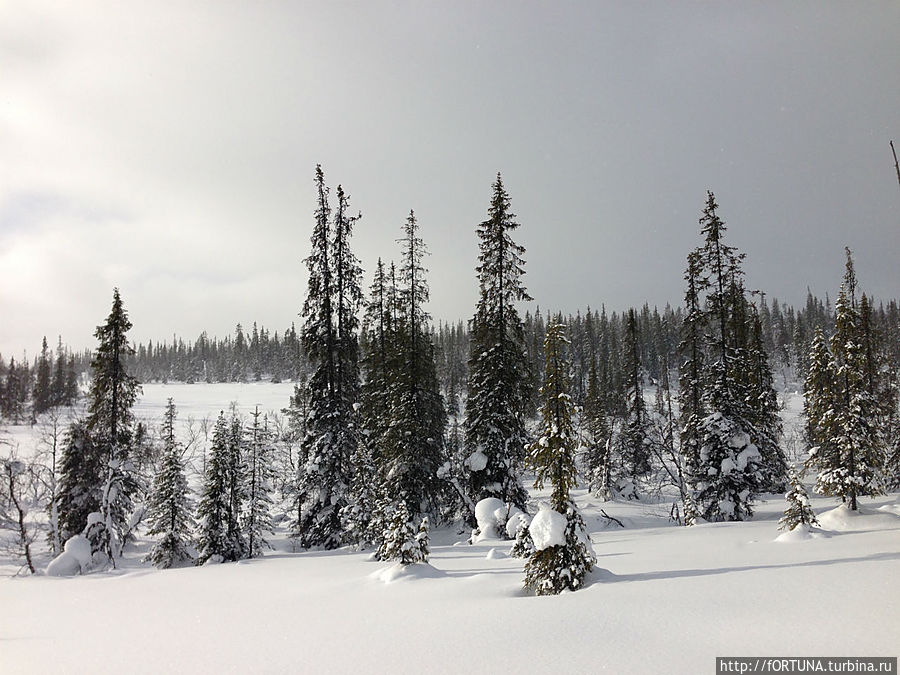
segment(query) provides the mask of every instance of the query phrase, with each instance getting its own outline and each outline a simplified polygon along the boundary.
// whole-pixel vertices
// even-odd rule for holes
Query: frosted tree
[[[841,461],[840,450],[836,441],[839,433],[836,409],[838,403],[835,376],[835,364],[822,328],[816,328],[810,348],[806,378],[804,384],[804,403],[805,435],[809,450],[809,457],[806,462],[806,470],[816,472],[815,491],[824,494],[830,494],[830,478],[841,472]]]
[[[591,571],[595,558],[585,531],[584,523],[570,495],[570,490],[576,485],[577,475],[575,460],[576,435],[573,422],[574,406],[569,392],[568,363],[563,352],[568,342],[563,325],[557,324],[548,327],[544,344],[545,360],[545,380],[541,389],[542,401],[542,432],[530,447],[527,462],[536,473],[535,488],[543,488],[547,481],[552,487],[549,509],[542,509],[532,523],[532,529],[541,520],[541,531],[551,530],[550,534],[534,540],[535,550],[525,565],[525,587],[538,595],[555,594],[567,589],[574,590],[580,588],[587,573]]]
[[[427,520],[423,521],[425,530],[417,529],[414,525],[405,501],[401,500],[393,503],[389,509],[382,541],[377,552],[377,559],[384,561],[396,560],[403,565],[407,565],[418,562],[427,562],[428,555]]]
[[[260,407],[256,406],[250,423],[245,431],[244,447],[246,448],[246,455],[242,463],[245,484],[243,490],[245,501],[242,510],[242,528],[247,547],[247,557],[261,556],[263,548],[272,548],[265,536],[275,533],[271,515],[273,482],[272,455],[272,436],[270,432],[267,415],[260,421]]]
[[[818,524],[815,514],[810,505],[807,492],[799,476],[795,471],[790,471],[790,489],[786,495],[788,504],[783,516],[779,521],[779,529],[790,531],[799,525],[809,526]]]
[[[702,289],[705,283],[702,274],[702,263],[699,251],[693,251],[688,256],[688,266],[684,277],[687,284],[685,295],[685,315],[681,329],[681,341],[678,348],[683,360],[680,367],[679,396],[680,433],[679,443],[685,469],[688,475],[697,473],[699,464],[699,424],[703,416],[703,376],[705,365],[703,340],[705,316],[701,304]],[[685,500],[684,505],[686,514],[688,505]]]
[[[239,512],[241,500],[236,488],[240,483],[240,466],[234,463],[239,454],[235,447],[234,424],[227,423],[224,413],[220,412],[215,425],[204,477],[202,495],[197,509],[198,529],[197,547],[199,556],[197,561],[201,565],[215,555],[227,562],[243,558],[245,548],[244,541],[240,535]]]
[[[379,257],[364,314],[362,330],[362,341],[365,347],[363,361],[365,377],[361,387],[360,415],[363,431],[362,444],[366,446],[370,461],[379,462],[378,454],[388,422],[388,410],[389,406],[388,391],[396,363],[395,353],[396,337],[396,308],[393,303],[397,294],[392,292],[391,281]]]
[[[47,411],[53,403],[52,392],[51,358],[50,357],[46,336],[43,338],[41,352],[38,359],[34,389],[33,394],[33,410],[35,415],[40,415]]]
[[[315,179],[318,198],[312,242],[312,251],[306,262],[309,273],[308,290],[302,313],[305,320],[302,335],[303,347],[314,370],[309,382],[310,407],[302,447],[306,462],[300,473],[298,521],[295,530],[303,547],[335,548],[342,543],[343,526],[340,518],[341,510],[347,503],[351,472],[351,456],[359,441],[357,407],[359,396],[359,354],[357,313],[362,296],[360,289],[361,268],[349,245],[353,226],[360,216],[350,216],[348,198],[339,186],[337,193],[338,204],[332,229],[330,222],[331,212],[321,167],[317,166]]]
[[[726,229],[713,194],[708,192],[706,205],[699,222],[705,243],[688,257],[686,305],[687,309],[682,345],[685,358],[681,370],[682,452],[693,503],[698,515],[709,521],[741,520],[752,516],[752,505],[758,494],[783,474],[783,456],[777,445],[778,426],[763,428],[763,424],[776,421],[769,410],[774,392],[767,389],[772,377],[766,361],[752,350],[752,313],[744,292],[741,264],[745,256],[723,241]]]
[[[766,492],[783,492],[789,479],[787,462],[780,445],[783,429],[780,413],[780,406],[774,384],[774,379],[763,337],[763,330],[759,312],[755,304],[747,303],[749,314],[746,320],[749,332],[740,367],[745,391],[745,401],[750,417],[750,421],[757,433],[755,442],[760,451],[762,461],[763,481],[761,487]]]
[[[353,473],[349,488],[348,501],[341,511],[341,521],[344,528],[344,540],[355,546],[365,547],[375,542],[371,529],[377,493],[380,481],[366,443],[360,443],[351,458],[351,462]]]
[[[627,315],[623,355],[623,381],[625,385],[625,416],[616,439],[616,446],[621,464],[620,489],[624,488],[626,496],[634,498],[638,497],[638,482],[651,471],[649,421],[643,394],[643,376],[639,352],[637,323],[634,309],[630,309]]]
[[[810,359],[810,374],[816,373],[814,378],[807,377],[806,400],[807,428],[814,434],[811,439],[819,442],[811,451],[806,467],[817,471],[816,490],[826,495],[837,496],[853,510],[858,510],[858,496],[882,494],[882,474],[887,448],[884,438],[882,409],[875,394],[873,383],[867,376],[867,360],[859,310],[856,305],[853,293],[856,282],[851,257],[848,249],[847,271],[835,307],[835,329],[831,341],[830,360],[826,360],[821,344],[815,344]],[[820,366],[817,361],[824,361],[826,366]]]
[[[88,415],[86,419],[86,432],[91,437],[92,447],[99,455],[102,474],[91,478],[101,485],[100,513],[102,526],[105,530],[95,542],[101,542],[105,552],[114,565],[126,542],[134,497],[140,487],[132,470],[133,416],[131,409],[141,389],[136,378],[127,372],[125,360],[134,353],[127,339],[127,333],[132,327],[116,287],[111,312],[105,323],[97,328],[95,335],[100,342],[91,363],[92,379],[88,397]]]
[[[509,555],[512,557],[529,559],[535,552],[535,546],[529,530],[529,525],[527,519],[519,519],[516,529],[515,540],[513,545],[510,550]]]
[[[588,390],[582,417],[585,431],[584,466],[591,492],[605,499],[610,498],[611,476],[611,431],[596,363],[592,360],[589,371]]]
[[[84,420],[74,420],[68,427],[64,436],[61,451],[58,503],[58,518],[61,541],[79,534],[86,528],[89,514],[100,511],[103,468],[101,454],[95,447],[86,427]]]
[[[468,392],[466,405],[465,443],[468,454],[469,489],[475,501],[491,496],[524,509],[527,497],[519,476],[528,436],[524,420],[531,397],[531,380],[525,351],[523,326],[515,302],[531,300],[521,279],[524,274],[524,248],[512,240],[512,232],[519,227],[512,212],[510,199],[499,173],[495,182],[487,220],[478,225],[479,249],[477,272],[479,287],[479,300],[471,323]]]
[[[404,229],[405,237],[399,241],[403,249],[400,276],[398,319],[394,340],[395,366],[391,371],[388,392],[387,422],[379,452],[380,470],[387,493],[406,502],[409,511],[413,516],[435,511],[440,504],[442,487],[437,478],[437,473],[444,460],[444,434],[446,415],[437,377],[433,342],[428,323],[430,318],[424,307],[430,297],[422,259],[427,253],[423,240],[418,236],[419,224],[411,210]]]
[[[184,470],[184,448],[176,437],[175,427],[176,409],[173,399],[168,398],[161,431],[162,442],[161,463],[155,477],[148,501],[146,518],[148,526],[147,534],[160,537],[153,545],[146,559],[159,568],[168,568],[192,559],[189,547],[194,522],[192,517],[188,486]]]

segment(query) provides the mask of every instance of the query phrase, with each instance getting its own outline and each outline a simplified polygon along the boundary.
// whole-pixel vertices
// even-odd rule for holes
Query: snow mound
[[[823,538],[825,535],[814,528],[807,524],[800,524],[791,530],[782,533],[773,541],[781,543],[793,543],[812,540],[813,539]]]
[[[445,572],[437,569],[427,563],[416,563],[405,565],[398,562],[381,569],[369,575],[371,579],[388,584],[398,581],[446,577]]]
[[[63,552],[50,562],[46,570],[46,575],[58,577],[67,577],[77,575],[81,573],[81,565],[75,557],[65,552]]]
[[[475,515],[478,527],[484,532],[489,527],[497,527],[506,521],[506,504],[497,498],[486,498],[479,501],[475,507]]]
[[[529,530],[535,545],[536,550],[540,551],[553,546],[560,546],[565,544],[565,533],[567,525],[566,516],[542,504],[538,513],[532,520]]]
[[[224,557],[219,554],[212,554],[203,564],[203,566],[214,565],[222,564],[224,561]]]
[[[900,503],[896,503],[892,504],[887,504],[882,506],[878,508],[878,512],[879,511],[895,515],[900,517]]]
[[[489,560],[502,559],[509,557],[506,553],[495,548],[491,548],[486,555],[485,558]]]
[[[487,457],[480,450],[476,450],[466,459],[466,463],[472,472],[476,472],[483,471],[487,465]]]
[[[46,570],[46,575],[59,577],[72,576],[84,573],[91,566],[92,560],[91,545],[88,539],[81,535],[76,535],[67,540],[63,552],[51,561]]]
[[[816,517],[820,525],[824,529],[836,531],[861,531],[897,527],[897,517],[894,513],[882,509],[881,512],[871,512],[860,510],[854,512],[845,503]]]

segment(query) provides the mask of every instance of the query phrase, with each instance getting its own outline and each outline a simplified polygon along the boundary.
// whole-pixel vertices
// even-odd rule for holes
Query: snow
[[[774,541],[781,543],[796,543],[824,537],[827,535],[816,528],[814,528],[807,524],[799,524],[791,530],[781,533]]]
[[[677,527],[666,520],[672,502],[614,501],[599,503],[582,489],[573,492],[600,563],[582,590],[549,598],[528,597],[522,590],[524,559],[488,557],[497,540],[464,544],[457,528],[432,528],[430,564],[390,565],[369,561],[370,551],[293,552],[283,527],[272,540],[276,550],[244,563],[158,570],[140,562],[152,542],[141,533],[117,569],[64,579],[41,576],[11,578],[19,566],[9,558],[0,559],[0,673],[183,672],[449,673],[568,672],[631,674],[714,672],[716,655],[762,656],[812,654],[895,655],[900,636],[896,598],[900,597],[900,518],[897,494],[861,500],[862,513],[852,515],[830,498],[810,495],[824,535],[793,545],[773,541],[785,503],[780,494],[759,502],[753,521]],[[167,396],[175,396],[180,423],[215,415],[236,399],[245,411],[258,402],[265,411],[283,408],[294,385],[168,385],[145,385],[140,416],[159,421]],[[10,431],[25,449],[33,430],[17,426]],[[609,530],[600,508],[628,525]],[[46,549],[39,550],[36,566],[47,567]],[[531,491],[533,500],[547,499],[548,491]],[[798,410],[798,397],[787,400]]]
[[[500,533],[505,527],[507,520],[508,507],[506,503],[496,498],[486,498],[479,501],[475,506],[475,515],[478,527],[480,531],[479,540],[488,538],[495,539],[500,537]]]
[[[505,529],[508,538],[513,539],[515,538],[520,523],[529,524],[530,520],[528,516],[516,507],[512,507],[510,510],[509,516],[506,523]]]
[[[467,458],[466,463],[471,471],[476,472],[483,471],[487,465],[487,456],[479,450],[476,450]]]
[[[370,578],[388,584],[398,581],[405,581],[421,579],[436,579],[447,575],[443,572],[433,567],[430,564],[421,562],[405,565],[399,562],[378,570],[370,575]]]
[[[822,529],[843,532],[866,530],[874,530],[884,528],[895,528],[900,527],[900,515],[885,509],[880,509],[872,511],[866,508],[861,508],[854,512],[845,503],[835,508],[817,515],[817,519]],[[864,501],[860,497],[860,502]]]
[[[536,550],[540,551],[550,547],[564,545],[567,522],[566,516],[545,505],[541,505],[540,509],[531,522],[529,530],[535,545]]]
[[[46,572],[47,576],[57,576],[61,577],[72,576],[83,573],[90,567],[92,560],[91,544],[87,538],[81,535],[77,535],[70,538],[65,544],[63,552],[49,563]]]

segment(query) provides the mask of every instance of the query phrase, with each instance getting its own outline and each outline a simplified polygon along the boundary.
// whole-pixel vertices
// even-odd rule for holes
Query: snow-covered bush
[[[536,549],[525,565],[525,587],[538,595],[548,595],[557,594],[565,590],[576,590],[582,586],[585,577],[591,570],[596,560],[591,543],[585,531],[584,523],[574,504],[570,503],[565,515],[546,507],[542,508],[532,521],[530,531]]]
[[[506,538],[511,539],[515,537],[519,520],[527,517],[522,511],[513,505],[504,502],[496,498],[486,498],[479,501],[475,506],[475,515],[478,528],[471,539],[473,543],[482,539]]]
[[[752,516],[752,504],[759,492],[762,479],[761,454],[739,421],[716,411],[704,418],[699,425],[701,440],[699,463],[701,469],[696,477],[696,492],[695,497],[701,518],[711,522],[724,521],[741,521]]]
[[[779,521],[779,529],[784,529],[791,532],[799,525],[807,526],[817,524],[817,520],[809,502],[808,494],[797,473],[792,471],[790,476],[791,488],[786,497],[788,504],[783,516]]]
[[[401,500],[391,507],[382,541],[376,553],[376,558],[383,561],[398,560],[403,566],[418,562],[427,562],[428,554],[428,520],[424,518],[417,531],[411,521],[409,511],[404,500]]]
[[[517,529],[515,535],[515,542],[509,552],[510,557],[523,558],[529,558],[535,551],[535,546],[529,530],[529,523],[527,518],[521,518],[517,520]]]

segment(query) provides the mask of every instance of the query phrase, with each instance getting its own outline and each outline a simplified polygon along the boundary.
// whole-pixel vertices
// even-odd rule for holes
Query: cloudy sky
[[[747,253],[748,284],[792,303],[802,302],[807,289],[834,293],[841,275],[844,244],[854,248],[861,285],[879,298],[900,297],[900,195],[888,141],[900,137],[900,2],[380,2],[56,2],[7,0],[0,4],[0,350],[5,357],[38,350],[42,334],[78,347],[94,346],[92,332],[108,313],[113,285],[120,288],[138,340],[229,333],[237,322],[258,321],[279,332],[295,320],[303,299],[314,200],[313,169],[320,162],[330,185],[342,183],[362,217],[354,240],[369,281],[376,258],[394,258],[405,215],[415,208],[430,252],[431,311],[437,319],[467,318],[475,307],[475,225],[485,217],[493,177],[501,170],[520,222],[519,239],[527,248],[527,287],[541,307],[569,311],[605,303],[609,308],[681,302],[685,255],[699,242],[697,221],[708,189],[715,191],[733,243]]]

